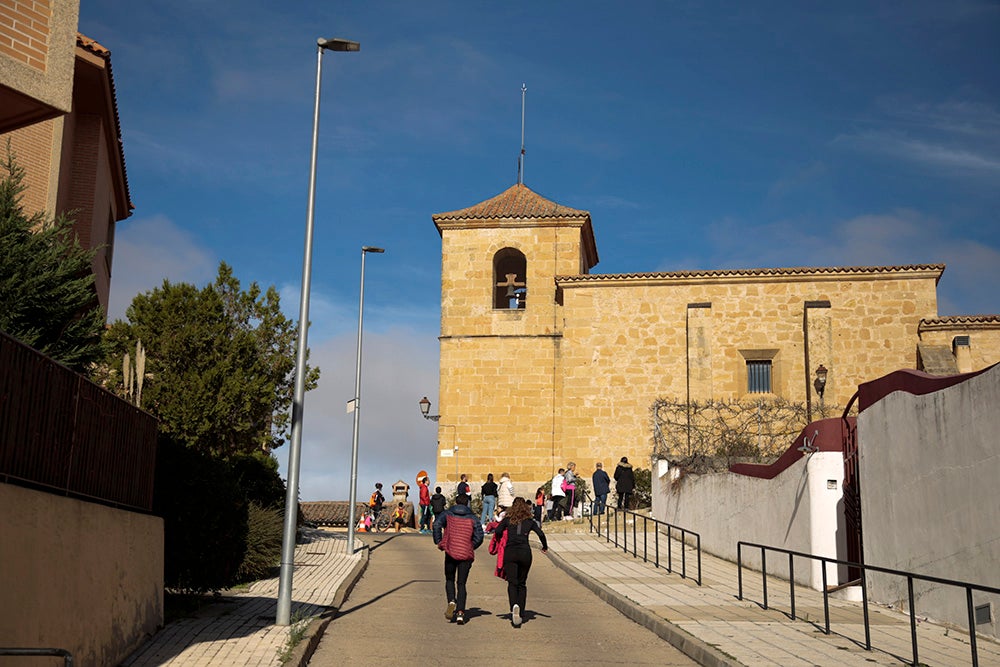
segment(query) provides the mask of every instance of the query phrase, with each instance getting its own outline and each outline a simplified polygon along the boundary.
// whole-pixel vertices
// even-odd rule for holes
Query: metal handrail
[[[73,663],[73,657],[69,650],[57,648],[0,648],[0,656],[33,657],[63,657],[65,667],[72,667]]]
[[[761,563],[763,608],[768,610],[766,556],[767,550],[788,555],[791,610],[791,619],[796,621],[795,606],[795,588],[793,564],[794,557],[804,558],[821,561],[825,628],[824,633],[830,635],[829,594],[827,587],[826,564],[836,564],[860,569],[862,573],[861,581],[866,650],[871,650],[871,639],[869,619],[866,571],[872,571],[906,578],[907,582],[913,665],[919,665],[916,626],[915,600],[913,590],[913,579],[917,580],[964,588],[966,593],[969,627],[969,634],[973,667],[978,667],[978,656],[975,626],[975,617],[972,590],[993,594],[1000,594],[1000,589],[966,582],[843,560],[754,543],[739,541],[737,545],[738,589],[738,599],[743,601],[742,547],[760,548],[761,552]]]
[[[625,553],[629,552],[627,528],[623,526],[621,546],[619,545],[618,514],[633,515],[632,534],[632,557],[639,557],[637,533],[638,519],[642,519],[643,525],[642,548],[642,557],[644,562],[650,562],[648,539],[648,522],[654,523],[654,550],[652,561],[657,569],[661,567],[660,559],[659,538],[662,526],[666,526],[667,544],[667,563],[665,567],[667,572],[674,573],[672,555],[672,544],[675,530],[680,532],[681,554],[681,566],[680,575],[684,578],[688,578],[687,571],[686,547],[689,535],[694,538],[697,557],[697,575],[696,582],[698,586],[702,586],[701,545],[700,534],[684,528],[630,510],[618,509],[605,505],[605,512],[610,515],[613,511],[613,530],[611,516],[603,520],[603,533],[607,542],[611,543],[611,534],[614,533],[614,544],[616,548],[622,548]],[[596,532],[598,536],[602,536],[602,519],[605,513],[595,514],[592,509],[590,516],[590,533]],[[595,515],[597,519],[595,527]]]

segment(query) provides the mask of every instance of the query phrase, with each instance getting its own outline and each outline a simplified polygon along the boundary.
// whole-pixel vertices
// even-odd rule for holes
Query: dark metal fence
[[[0,482],[11,482],[129,509],[151,512],[156,451],[157,424],[154,417],[0,331]]]
[[[861,573],[862,600],[865,635],[865,648],[871,651],[871,642],[866,575],[868,571],[903,577],[907,582],[913,666],[919,664],[916,623],[915,599],[913,585],[914,580],[964,588],[966,594],[972,662],[973,667],[978,667],[973,591],[995,594],[1000,594],[1000,589],[969,583],[831,558],[753,543],[740,541],[737,545],[738,587],[738,599],[743,600],[743,578],[742,547],[761,549],[762,607],[768,609],[766,552],[770,551],[788,555],[790,598],[790,618],[796,620],[795,603],[794,557],[821,561],[825,632],[830,635],[829,593],[827,587],[827,564],[835,564],[859,569]]]
[[[694,549],[697,559],[697,574],[696,583],[702,586],[701,543],[699,534],[681,527],[635,512],[606,506],[606,513],[595,514],[592,510],[590,517],[590,532],[596,532],[599,536],[604,534],[608,543],[613,540],[616,548],[622,548],[625,553],[629,552],[627,517],[632,516],[632,557],[639,557],[638,522],[642,521],[641,554],[644,562],[652,561],[657,568],[665,567],[668,572],[674,573],[673,552],[673,541],[678,540],[680,545],[681,563],[680,575],[687,579],[687,550],[689,536],[695,539]],[[664,527],[667,541],[666,549],[667,556],[665,565],[661,563],[660,552],[660,536]],[[653,554],[649,554],[649,523],[653,523]],[[619,532],[619,515],[623,515],[622,530]],[[619,545],[619,534],[622,539]],[[679,539],[674,536],[679,533]]]
[[[68,651],[64,649],[54,648],[0,648],[0,656],[29,657],[63,657],[64,667],[71,667],[74,663],[72,654]]]

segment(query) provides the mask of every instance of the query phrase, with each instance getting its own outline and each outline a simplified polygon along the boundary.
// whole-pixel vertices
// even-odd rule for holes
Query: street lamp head
[[[371,246],[363,246],[362,251],[366,253],[368,252],[375,253],[383,253],[386,251],[382,248]]]
[[[426,417],[429,415],[431,403],[425,395],[419,402],[420,410],[422,415]]]
[[[357,42],[336,38],[319,38],[317,41],[319,48],[328,50],[346,52],[356,52],[360,50],[360,44]]]

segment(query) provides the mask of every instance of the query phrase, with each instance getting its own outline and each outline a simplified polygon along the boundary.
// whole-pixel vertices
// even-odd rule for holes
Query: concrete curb
[[[677,627],[665,619],[647,610],[611,589],[596,579],[579,571],[550,549],[548,553],[554,564],[594,593],[604,601],[632,620],[653,632],[701,665],[709,667],[745,667],[745,665],[702,640]]]
[[[366,545],[362,547],[363,556],[355,565],[335,593],[333,603],[319,616],[314,619],[308,626],[301,642],[294,648],[286,665],[301,667],[307,666],[325,632],[326,628],[336,616],[340,608],[366,569],[370,555],[370,548]]]

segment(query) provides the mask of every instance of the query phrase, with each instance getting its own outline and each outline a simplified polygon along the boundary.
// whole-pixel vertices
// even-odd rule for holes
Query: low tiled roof
[[[76,37],[78,46],[100,57],[105,61],[111,95],[111,100],[113,111],[113,117],[125,191],[126,200],[130,211],[135,208],[131,198],[128,181],[117,100],[117,96],[111,64],[110,50],[94,40],[78,32]]]
[[[704,278],[752,278],[772,276],[867,274],[914,272],[943,272],[946,266],[942,264],[922,264],[918,265],[833,267],[810,267],[700,270],[648,273],[604,274],[595,274],[556,276],[556,281],[563,284],[568,283],[624,281],[693,279]]]
[[[589,212],[564,206],[551,201],[539,195],[523,184],[516,184],[496,196],[472,206],[454,211],[436,214],[431,217],[435,222],[451,220],[484,219],[544,219],[590,218]]]
[[[348,527],[349,522],[349,513],[350,505],[349,501],[316,501],[312,502],[301,502],[300,506],[304,520],[323,526]],[[365,503],[356,503],[355,512],[356,519],[363,517],[366,507]]]
[[[919,324],[919,330],[962,328],[995,328],[1000,327],[1000,314],[986,314],[982,315],[966,315],[929,318],[922,319]]]

